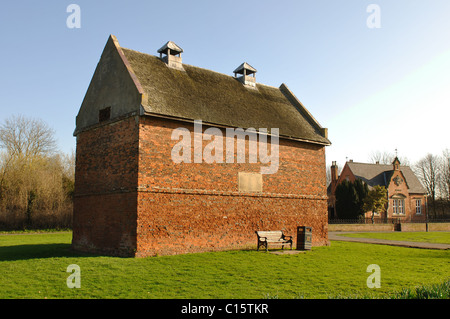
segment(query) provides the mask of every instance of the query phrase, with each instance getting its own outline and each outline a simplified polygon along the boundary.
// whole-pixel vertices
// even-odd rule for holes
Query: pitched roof
[[[288,138],[325,145],[331,145],[326,132],[284,84],[278,88],[256,83],[256,89],[248,89],[234,77],[198,67],[183,64],[184,71],[169,68],[161,59],[155,56],[124,48],[120,48],[145,95],[142,102],[142,107],[147,115],[161,115],[182,120],[201,120],[205,123],[230,127],[253,128],[257,129],[262,128],[278,128],[280,137]]]
[[[367,183],[371,187],[378,185],[388,187],[388,184],[393,173],[392,165],[374,164],[364,163],[350,162],[345,163],[350,169],[355,176],[355,177],[360,179]],[[404,176],[410,193],[423,194],[427,192],[409,166],[400,166],[400,170]]]

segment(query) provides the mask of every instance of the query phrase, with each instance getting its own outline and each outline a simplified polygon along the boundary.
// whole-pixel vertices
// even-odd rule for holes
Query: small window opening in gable
[[[106,107],[106,108],[99,110],[99,122],[101,122],[109,120],[111,116],[111,107]]]

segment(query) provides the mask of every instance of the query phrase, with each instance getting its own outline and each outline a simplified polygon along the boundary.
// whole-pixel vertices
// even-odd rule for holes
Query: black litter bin
[[[304,226],[298,226],[297,229],[297,250],[311,250],[312,244],[312,227]]]

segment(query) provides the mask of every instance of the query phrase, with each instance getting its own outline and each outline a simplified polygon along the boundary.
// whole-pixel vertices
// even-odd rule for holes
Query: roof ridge
[[[194,65],[186,63],[183,62],[183,65],[186,66],[203,70],[213,72],[217,74],[232,78],[234,79],[235,77],[231,75],[221,72]],[[121,48],[141,54],[142,54],[159,59],[159,57],[155,55],[143,52],[128,48],[122,47]],[[275,86],[263,83],[257,82],[255,83],[258,85],[259,85],[275,89],[280,90],[280,87]]]
[[[384,166],[388,166],[392,167],[392,164],[388,164],[374,163],[355,162],[354,161],[352,162],[349,161],[345,163],[351,164],[355,164],[372,165]],[[411,168],[411,166],[409,165],[400,165],[400,167],[404,167]]]
[[[209,71],[222,75],[234,78],[232,75],[230,75],[220,72],[202,67],[193,65],[186,63],[183,62],[183,65],[190,67],[196,68],[204,70]],[[123,48],[122,46],[122,49],[124,49],[139,53],[140,54],[142,54],[153,57],[159,60],[160,59],[158,56],[151,54],[135,50],[127,48]]]

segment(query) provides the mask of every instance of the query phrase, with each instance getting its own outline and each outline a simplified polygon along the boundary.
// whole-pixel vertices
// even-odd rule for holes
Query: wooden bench
[[[286,244],[290,244],[290,248],[292,249],[292,236],[288,236],[284,235],[283,231],[257,231],[255,232],[258,238],[257,251],[262,246],[266,247],[266,251],[268,251],[268,244],[275,244],[282,245],[282,249],[284,249],[284,245]]]

